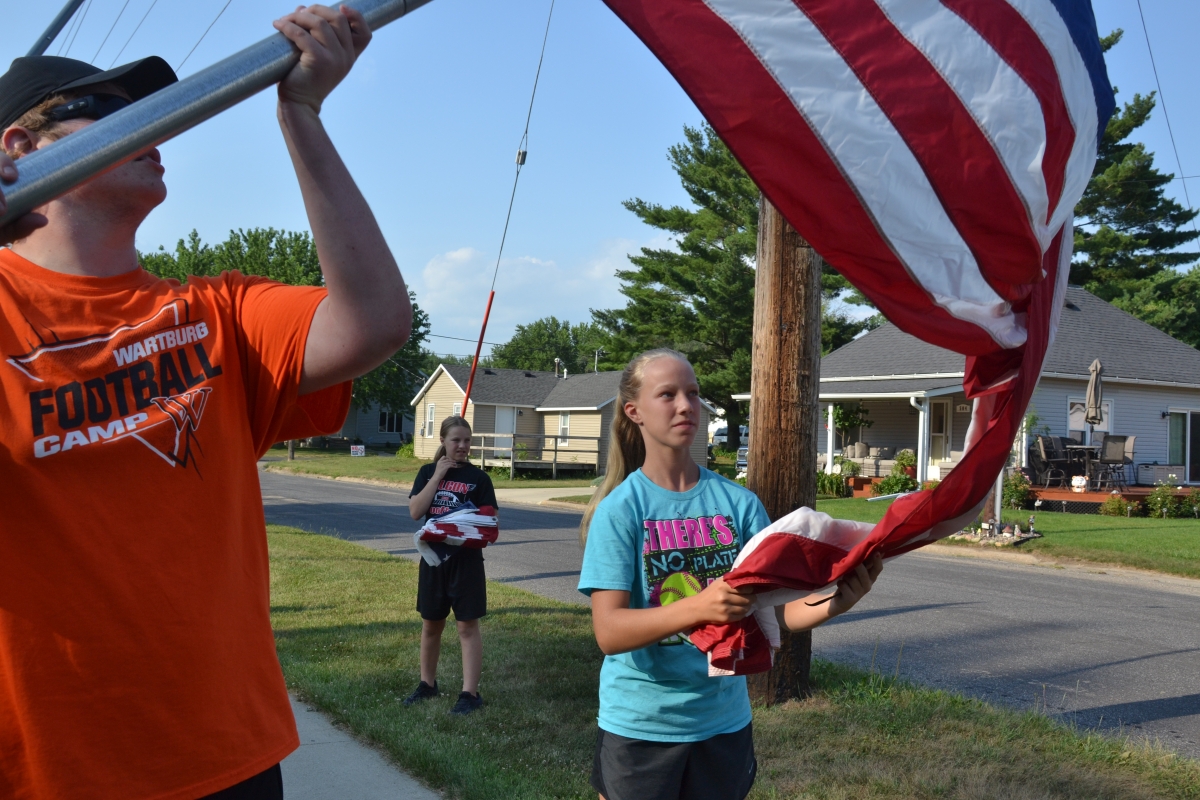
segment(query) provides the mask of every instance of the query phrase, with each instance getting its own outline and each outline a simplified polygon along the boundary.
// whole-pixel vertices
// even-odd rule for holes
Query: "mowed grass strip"
[[[297,452],[295,460],[272,461],[265,464],[264,468],[269,471],[314,475],[334,478],[343,477],[384,481],[404,485],[412,485],[420,468],[430,460],[399,455],[395,456],[369,451],[366,457],[352,457],[348,453],[302,450]],[[557,479],[519,476],[515,479],[509,479],[507,468],[490,474],[494,488],[525,488],[556,487],[571,488],[591,485],[592,478],[577,478],[561,477]],[[273,449],[269,455],[277,457],[285,452]]]
[[[583,495],[575,495],[551,498],[551,502],[559,502],[568,503],[586,506],[591,500],[593,495],[589,494]]]
[[[1021,544],[1017,551],[1049,558],[1072,559],[1158,571],[1193,578],[1200,578],[1200,520],[1108,517],[1099,515],[1038,511],[1034,512],[1005,510],[1003,516],[1005,522],[1018,522],[1024,527],[1031,513],[1035,515],[1035,527],[1044,537]],[[870,522],[879,522],[891,501],[868,502],[864,497],[818,501],[816,508],[835,517]],[[960,544],[965,547],[979,547],[971,543],[946,541],[946,544]]]
[[[446,631],[439,682],[444,696],[409,709],[400,702],[417,683],[420,621],[415,611],[416,565],[326,536],[273,526],[269,530],[272,567],[272,609],[279,655],[290,688],[386,752],[400,766],[455,798],[595,798],[589,784],[601,656],[594,642],[587,607],[562,604],[500,583],[489,584],[489,615],[484,621],[483,712],[462,719],[447,714],[462,684],[457,636]],[[755,735],[761,773],[751,798],[1081,798],[1200,798],[1200,765],[1151,747],[1072,731],[1034,713],[1014,713],[946,693],[913,687],[817,661],[815,699],[755,711]]]

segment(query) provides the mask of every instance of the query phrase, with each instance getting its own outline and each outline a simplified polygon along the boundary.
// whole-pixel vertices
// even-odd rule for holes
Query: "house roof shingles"
[[[1057,335],[1047,355],[1043,373],[1087,377],[1089,364],[1097,357],[1104,366],[1104,378],[1189,384],[1200,384],[1200,352],[1078,287],[1068,287]],[[926,343],[887,323],[824,357],[821,362],[822,393],[860,385],[864,391],[871,382],[830,382],[828,378],[941,375],[964,372],[965,356]],[[927,389],[940,384],[943,378],[917,379]],[[877,381],[881,387],[894,381]]]
[[[621,372],[587,373],[572,375],[565,379],[557,378],[553,372],[490,368],[479,367],[476,372],[471,398],[474,403],[554,408],[597,408],[616,397]],[[465,389],[470,373],[470,367],[462,365],[441,365],[460,388]]]
[[[559,380],[539,406],[546,408],[596,408],[607,403],[616,397],[622,372],[617,371],[599,373],[583,373],[569,376],[566,380]]]
[[[539,406],[560,381],[555,376],[553,372],[487,368],[478,367],[471,393],[471,401],[481,404],[515,405],[533,407]],[[441,365],[459,387],[465,390],[470,374],[470,367],[465,365]]]

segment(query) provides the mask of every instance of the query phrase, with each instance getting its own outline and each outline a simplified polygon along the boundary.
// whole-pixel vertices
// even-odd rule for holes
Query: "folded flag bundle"
[[[836,585],[825,583],[824,574],[814,569],[814,563],[850,563],[851,552],[868,538],[874,528],[871,524],[837,519],[807,508],[801,508],[773,523],[749,541],[739,554],[731,570],[723,577],[732,587],[751,586],[755,591],[751,614],[736,623],[703,625],[689,635],[690,642],[708,655],[710,676],[751,674],[769,670],[773,663],[773,651],[781,645],[774,607],[807,597],[830,597]]]
[[[454,555],[458,548],[481,549],[496,541],[499,532],[496,507],[485,506],[480,508],[463,508],[432,519],[414,534],[415,545],[422,558],[432,566],[438,566]]]

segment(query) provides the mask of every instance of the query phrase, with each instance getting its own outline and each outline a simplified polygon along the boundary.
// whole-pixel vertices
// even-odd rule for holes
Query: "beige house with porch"
[[[478,367],[467,408],[462,408],[470,367],[441,364],[412,400],[416,422],[413,451],[417,458],[432,459],[440,443],[439,432],[442,421],[450,415],[461,415],[472,425],[473,437],[471,459],[475,464],[533,469],[604,472],[620,372],[583,373],[564,377],[551,372]],[[707,460],[706,441],[698,435],[692,449],[692,457],[702,466]],[[702,401],[698,430],[706,430],[713,408]]]

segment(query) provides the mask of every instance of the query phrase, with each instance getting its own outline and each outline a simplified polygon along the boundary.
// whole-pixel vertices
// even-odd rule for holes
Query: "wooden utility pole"
[[[821,258],[764,196],[760,201],[752,354],[751,401],[747,485],[760,498],[772,520],[779,518],[802,506],[815,507],[819,377],[821,350]],[[771,672],[749,677],[750,700],[772,704],[808,696],[812,634],[782,632],[782,645]]]

